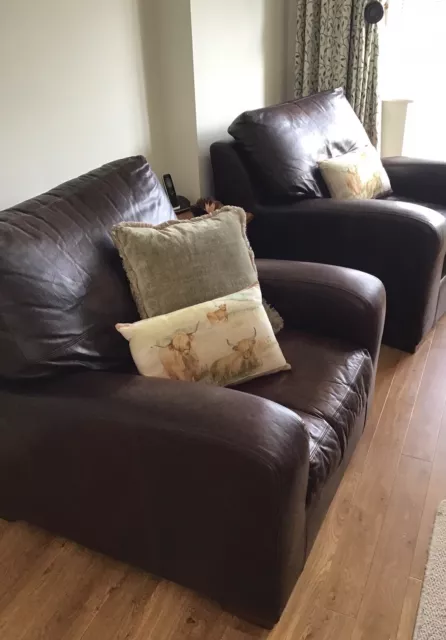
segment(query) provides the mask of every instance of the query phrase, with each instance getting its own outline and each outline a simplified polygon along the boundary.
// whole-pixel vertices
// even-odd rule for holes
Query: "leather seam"
[[[322,418],[323,421],[325,426],[323,431],[316,440],[310,436],[311,440],[315,443],[315,450],[313,451],[316,451],[316,449],[325,438],[326,435],[330,430],[334,432],[334,433],[337,438],[337,435],[334,430],[333,428],[325,418]],[[309,456],[310,461],[311,460],[315,459],[315,454],[311,453]],[[316,418],[318,417],[316,416],[312,416]]]
[[[47,359],[52,358],[56,354],[62,353],[62,354],[80,341],[91,332],[94,330],[94,327],[90,327],[79,335],[73,338],[69,341],[58,347],[56,347],[47,353],[44,360],[27,360],[28,364],[35,365],[44,364]]]
[[[336,430],[332,424],[335,420],[343,406],[346,399],[353,392],[353,388],[349,387],[342,398],[337,409],[336,409],[335,413],[330,416],[323,416],[323,417],[304,411],[308,415],[319,420],[323,420],[326,425],[332,430],[342,449],[340,438]],[[362,358],[355,371],[355,378],[358,374],[358,373],[363,366],[366,359],[366,353],[362,349]],[[322,439],[326,434],[329,429],[325,428],[322,434],[317,439],[311,438],[315,444],[315,445],[319,445]],[[315,454],[310,454],[310,460],[313,459]]]
[[[349,386],[342,399],[337,409],[330,419],[335,420],[336,416],[337,417],[341,409],[344,405],[344,403],[348,396],[352,393],[353,389]],[[363,366],[365,359],[365,354],[363,351],[362,355],[362,359],[360,363],[358,365],[355,371],[355,379],[358,375],[358,373]]]
[[[40,197],[44,196],[46,197],[51,196],[51,201],[40,204],[39,208],[30,213],[19,208],[21,205],[28,204],[28,200],[21,203],[6,210],[7,213],[12,212],[16,212],[27,215],[35,216],[39,215],[41,209],[50,208],[57,202],[66,202],[66,196],[56,194],[56,191],[61,187],[63,187],[67,184],[78,181],[79,179],[85,177],[83,175],[73,178],[55,187],[49,191],[33,198],[31,198],[31,201],[37,200]],[[90,175],[89,173],[88,178],[97,182],[103,182],[103,175]],[[140,153],[129,157],[134,162],[141,159],[146,160]],[[72,194],[75,198],[77,195],[77,191]],[[102,169],[103,167],[99,167],[97,171]],[[119,177],[123,180],[123,175]],[[112,163],[108,163],[104,167]]]

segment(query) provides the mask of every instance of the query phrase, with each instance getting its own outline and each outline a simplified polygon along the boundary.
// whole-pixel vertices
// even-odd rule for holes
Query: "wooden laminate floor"
[[[174,584],[162,581],[21,523],[10,524],[0,520],[0,640],[183,640],[246,640],[252,638],[269,640],[411,640],[427,552],[436,506],[446,495],[446,319],[443,319],[415,355],[409,355],[384,347],[381,353],[374,406],[364,434],[324,523],[312,553],[279,624],[271,633],[252,626],[222,611],[216,604]]]

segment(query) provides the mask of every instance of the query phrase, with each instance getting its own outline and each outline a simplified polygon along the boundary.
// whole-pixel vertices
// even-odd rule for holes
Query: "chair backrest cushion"
[[[64,184],[47,193],[0,213],[0,377],[8,379],[26,379],[44,376],[80,367],[103,369],[128,366],[131,362],[127,344],[113,327],[117,321],[136,321],[138,316],[118,253],[111,239],[110,229],[121,221],[141,221],[157,224],[175,217],[168,199],[157,178],[143,157],[138,156],[116,161]]]
[[[361,123],[345,97],[343,89],[336,89],[303,98],[256,110],[243,113],[230,125],[228,131],[236,141],[256,184],[263,185],[263,197],[286,200],[304,197],[325,197],[329,195],[320,174],[318,162],[350,152],[371,144],[369,139]]]

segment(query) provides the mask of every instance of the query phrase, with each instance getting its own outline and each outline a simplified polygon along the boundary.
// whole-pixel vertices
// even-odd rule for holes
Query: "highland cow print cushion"
[[[359,151],[353,152],[321,162],[319,166],[324,180],[329,190],[331,197],[335,199],[372,199],[389,194],[391,190],[389,179],[378,154],[374,147],[370,146]]]
[[[241,291],[190,307],[130,324],[119,324],[115,327],[129,342],[132,356],[141,375],[188,381],[201,382],[223,386],[242,382],[260,376],[290,369],[281,351],[263,306],[260,286],[256,284]]]

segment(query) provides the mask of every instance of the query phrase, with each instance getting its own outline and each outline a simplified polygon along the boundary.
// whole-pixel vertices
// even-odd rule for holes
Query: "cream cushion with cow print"
[[[141,375],[179,380],[200,382],[224,386],[239,383],[260,376],[290,369],[283,355],[263,306],[260,286],[257,284],[235,293],[166,314],[128,324],[119,324],[115,327],[129,342],[133,359]]]
[[[391,187],[389,179],[378,153],[374,147],[370,146],[361,150],[352,152],[320,162],[319,167],[323,178],[333,199],[370,199],[384,196],[391,192]]]

